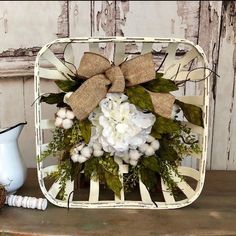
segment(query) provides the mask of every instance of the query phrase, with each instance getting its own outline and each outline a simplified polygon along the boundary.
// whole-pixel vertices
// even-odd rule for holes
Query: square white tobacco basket
[[[208,66],[205,54],[201,48],[191,42],[184,39],[166,38],[140,38],[118,37],[96,38],[84,38],[68,38],[58,39],[44,46],[40,51],[37,56],[35,64],[35,100],[36,98],[35,113],[36,145],[36,155],[40,157],[40,153],[46,149],[47,144],[44,138],[44,132],[54,128],[54,120],[45,118],[38,98],[43,94],[40,87],[40,81],[42,78],[51,80],[66,79],[66,75],[70,75],[70,69],[66,70],[64,65],[60,57],[59,49],[64,47],[63,54],[65,61],[74,64],[77,59],[86,51],[96,52],[101,54],[105,52],[104,47],[107,43],[114,52],[113,60],[116,64],[120,64],[127,56],[127,54],[132,54],[131,57],[141,53],[142,54],[152,51],[154,56],[155,61],[157,68],[161,63],[165,55],[167,55],[159,71],[165,74],[165,78],[173,78],[174,75],[176,81],[181,80],[187,76],[189,72],[189,65],[196,65],[199,69],[191,71],[191,80],[200,80],[209,75],[209,71],[205,69]],[[73,194],[68,201],[69,195],[74,189],[74,181],[68,181],[66,187],[66,192],[67,196],[65,200],[60,200],[56,198],[59,191],[59,183],[55,182],[48,186],[45,183],[45,179],[48,174],[56,170],[57,165],[47,165],[44,161],[37,164],[38,179],[42,191],[46,198],[52,203],[61,207],[67,207],[69,203],[70,208],[109,208],[156,209],[169,209],[180,208],[189,205],[197,199],[201,192],[204,184],[207,152],[208,123],[209,108],[209,78],[201,82],[202,88],[200,95],[192,96],[185,96],[182,94],[177,94],[178,99],[184,102],[190,103],[201,107],[203,111],[204,128],[192,124],[185,121],[182,121],[193,130],[192,131],[198,135],[199,143],[202,150],[200,154],[189,157],[195,164],[193,168],[182,164],[177,168],[180,174],[195,182],[194,186],[184,180],[174,177],[177,184],[184,196],[180,199],[176,199],[161,179],[161,188],[162,200],[154,203],[148,191],[140,179],[139,182],[139,201],[135,200],[128,200],[123,190],[121,190],[121,200],[114,195],[114,199],[110,200],[100,200],[100,187],[99,183],[90,179],[90,186],[87,200],[75,200]],[[121,179],[128,167],[119,161]],[[178,72],[176,77],[176,70]],[[63,71],[63,73],[58,72]]]

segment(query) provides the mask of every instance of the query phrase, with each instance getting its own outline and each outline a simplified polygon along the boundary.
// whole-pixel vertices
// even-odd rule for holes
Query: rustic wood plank
[[[58,37],[66,37],[69,35],[68,20],[68,1],[43,1],[39,3],[36,1],[25,1],[21,2],[13,1],[0,1],[0,18],[3,17],[0,23],[1,42],[0,47],[0,77],[27,76],[32,76],[35,57],[41,46],[42,46]],[[3,27],[1,26],[3,21]]]
[[[220,74],[221,78],[216,81],[216,89],[215,110],[214,123],[213,127],[214,131],[212,145],[212,169],[236,169],[236,148],[235,144],[236,136],[235,128],[236,116],[236,107],[235,109],[236,101],[235,91],[236,83],[235,85],[236,77],[236,59],[235,61],[236,51],[235,39],[236,31],[236,17],[235,13],[236,9],[236,2],[232,1],[224,1],[222,4],[222,15],[219,56],[218,66],[218,70]]]
[[[171,211],[119,209],[101,209],[97,210],[91,209],[71,209],[68,211],[52,205],[50,202],[46,211],[26,210],[15,207],[6,207],[0,210],[0,231],[4,231],[5,234],[26,235],[38,234],[49,235],[58,235],[58,232],[63,235],[120,235],[124,236],[137,235],[189,235],[236,235],[236,229],[235,221],[236,215],[236,190],[235,185],[236,171],[229,172],[223,171],[208,171],[206,178],[206,183],[203,192],[197,201],[186,208]],[[18,193],[19,195],[28,196],[43,197],[37,182],[36,172],[31,170],[24,186]]]
[[[199,29],[199,36],[198,43],[203,49],[205,53],[209,63],[209,68],[212,68],[217,73],[217,66],[219,54],[219,43],[220,27],[220,23],[222,3],[221,1],[201,1],[199,18],[200,22]],[[212,142],[213,122],[215,110],[215,85],[217,76],[213,75],[210,79],[210,90],[213,93],[210,93],[210,107],[209,122],[208,120],[209,126],[209,131],[210,129],[208,140],[208,152],[209,154],[207,158],[207,169],[211,169],[211,164],[214,157],[211,153],[212,146]],[[201,85],[198,89],[202,90]]]

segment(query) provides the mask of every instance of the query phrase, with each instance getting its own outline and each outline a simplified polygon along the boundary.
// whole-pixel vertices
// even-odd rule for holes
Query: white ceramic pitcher
[[[18,138],[23,128],[26,123],[19,123],[9,128],[3,129],[0,130],[0,184],[4,185],[8,193],[12,194],[13,193],[22,186],[26,178],[26,170],[27,170],[20,153],[18,145]]]

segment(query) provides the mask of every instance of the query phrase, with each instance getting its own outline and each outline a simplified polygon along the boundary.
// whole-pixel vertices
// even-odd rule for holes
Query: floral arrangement
[[[170,93],[179,89],[175,81],[165,79],[165,74],[156,72],[151,53],[145,54],[124,62],[120,66],[111,65],[108,59],[98,54],[90,53],[85,53],[81,60],[79,68],[73,72],[74,76],[67,80],[55,80],[56,85],[61,89],[61,93],[53,93],[41,96],[39,101],[51,104],[57,104],[58,110],[55,116],[55,127],[52,140],[48,145],[47,150],[41,153],[39,161],[51,156],[58,156],[58,169],[48,176],[59,181],[60,187],[58,198],[64,199],[65,193],[66,181],[78,178],[79,173],[83,172],[86,178],[98,180],[102,184],[110,189],[119,197],[122,188],[130,192],[136,185],[140,178],[150,192],[156,188],[160,176],[171,191],[175,190],[177,185],[173,179],[175,175],[179,176],[178,169],[179,164],[185,156],[200,152],[197,136],[191,132],[191,129],[181,123],[176,115],[181,111],[188,121],[199,126],[203,126],[202,113],[201,108],[191,104],[182,103]],[[129,166],[128,172],[122,182],[117,159]]]

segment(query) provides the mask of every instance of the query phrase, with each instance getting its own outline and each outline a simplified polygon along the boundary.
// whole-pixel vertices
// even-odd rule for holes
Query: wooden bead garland
[[[16,195],[10,195],[6,197],[5,205],[6,204],[10,206],[20,207],[27,208],[42,210],[45,210],[47,207],[47,200],[44,198],[38,198],[25,196],[25,197],[20,196]]]

